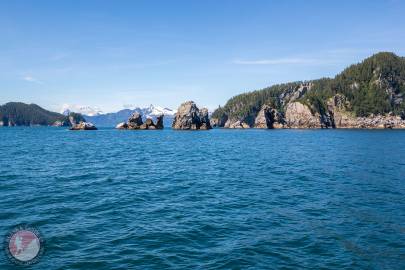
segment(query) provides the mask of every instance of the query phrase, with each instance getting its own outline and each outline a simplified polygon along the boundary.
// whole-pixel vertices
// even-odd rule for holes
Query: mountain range
[[[145,119],[148,118],[156,119],[156,116],[163,114],[164,116],[164,126],[171,126],[175,112],[174,110],[168,108],[157,106],[151,104],[150,106],[143,108],[137,107],[130,109],[129,108],[121,110],[117,112],[101,114],[92,115],[88,115],[84,114],[85,119],[90,122],[91,122],[97,126],[104,127],[115,127],[119,123],[127,121],[132,114],[136,112],[140,113]]]

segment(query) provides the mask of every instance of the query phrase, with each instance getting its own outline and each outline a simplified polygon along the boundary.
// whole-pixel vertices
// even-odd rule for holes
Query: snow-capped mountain
[[[113,113],[109,113],[94,115],[88,115],[84,114],[85,119],[91,122],[97,126],[110,127],[115,126],[121,122],[127,121],[130,116],[135,112],[139,113],[145,118],[154,118],[162,114],[164,115],[164,126],[170,126],[174,116],[175,112],[174,110],[164,107],[151,105],[147,107],[143,108],[137,107],[130,105],[124,105],[125,109]]]
[[[136,108],[139,109],[145,117],[154,117],[162,114],[166,116],[174,116],[175,112],[172,110],[168,108],[164,108],[159,106],[155,106],[151,104],[149,107],[143,108]]]
[[[71,112],[79,113],[83,115],[91,116],[95,116],[103,114],[103,111],[96,107],[85,106],[79,105],[63,104],[62,108],[60,112],[65,115],[67,115]]]

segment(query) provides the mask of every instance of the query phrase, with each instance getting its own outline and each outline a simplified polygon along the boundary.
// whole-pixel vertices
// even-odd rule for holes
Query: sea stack
[[[178,109],[172,124],[172,128],[178,130],[208,130],[212,128],[210,124],[208,109],[204,108],[200,110],[197,106],[194,101],[188,101],[181,104]]]
[[[115,129],[119,129],[140,130],[159,130],[164,128],[163,123],[163,117],[165,116],[161,115],[157,116],[156,123],[156,125],[151,118],[147,118],[143,123],[142,116],[139,112],[134,112],[129,118],[127,123],[123,122],[118,124]]]

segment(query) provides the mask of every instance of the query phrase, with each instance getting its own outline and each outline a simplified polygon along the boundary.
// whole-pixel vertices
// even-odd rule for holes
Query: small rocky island
[[[164,115],[160,115],[156,117],[156,123],[154,123],[152,119],[148,117],[143,123],[142,116],[139,112],[134,112],[129,118],[127,122],[124,122],[117,124],[116,129],[140,130],[160,130],[164,128],[163,123],[163,119]]]
[[[178,109],[172,124],[172,128],[178,130],[208,130],[212,128],[210,122],[208,110],[207,108],[203,108],[199,109],[196,104],[192,101],[188,101],[181,104]]]
[[[86,121],[84,117],[80,114],[75,113],[71,112],[66,118],[61,121],[62,120],[55,121],[52,126],[57,127],[69,127],[69,130],[97,130],[96,126],[95,125],[91,123]]]
[[[97,127],[93,124],[89,122],[81,122],[79,123],[74,125],[68,130],[97,130]]]

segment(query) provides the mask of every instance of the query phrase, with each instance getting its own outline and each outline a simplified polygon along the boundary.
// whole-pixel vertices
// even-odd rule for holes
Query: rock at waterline
[[[254,127],[257,128],[268,129],[279,128],[283,128],[285,124],[285,121],[283,115],[275,109],[267,105],[263,105],[261,109],[255,119]]]
[[[71,127],[70,130],[97,130],[96,126],[93,124],[89,122],[81,122],[78,124],[76,124]]]
[[[297,101],[298,102],[292,102],[287,105],[285,114],[285,118],[286,124],[288,128],[325,128],[332,127],[333,123],[329,114],[321,114],[315,111],[314,113],[312,109],[307,105]]]
[[[250,128],[249,124],[241,120],[229,119],[225,122],[224,127],[224,128],[237,129],[246,129]]]
[[[115,128],[118,129],[127,129],[128,128],[128,124],[126,122],[122,122],[118,124],[117,124]]]
[[[183,130],[208,130],[212,128],[210,122],[208,109],[202,107],[201,111],[193,101],[188,101],[181,104],[178,109],[172,124],[172,129]]]
[[[163,127],[163,119],[164,115],[162,114],[158,116],[157,116],[156,120],[156,124],[155,125],[156,129],[163,129],[164,125]]]
[[[141,113],[136,112],[130,116],[127,123],[123,122],[118,124],[115,129],[119,129],[140,130],[154,130],[163,129],[163,115],[159,115],[157,118],[156,124],[154,123],[152,119],[149,118],[144,121],[146,122],[143,122]]]
[[[140,113],[136,112],[129,117],[128,122],[128,129],[139,129],[141,125],[142,127],[143,122],[142,119],[142,115]]]

